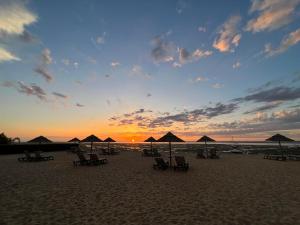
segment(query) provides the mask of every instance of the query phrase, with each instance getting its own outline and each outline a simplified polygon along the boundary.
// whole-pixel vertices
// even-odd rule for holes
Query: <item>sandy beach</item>
[[[277,225],[300,224],[300,167],[299,162],[281,162],[274,160],[264,160],[261,155],[227,155],[223,154],[220,160],[206,160],[196,159],[192,153],[183,153],[192,167],[188,172],[158,171],[152,169],[153,158],[141,157],[141,152],[123,151],[120,155],[108,156],[109,164],[93,167],[73,167],[72,162],[76,157],[71,153],[64,152],[48,153],[54,156],[56,160],[45,162],[21,163],[16,160],[19,155],[0,155],[0,225],[7,225],[38,224],[49,225],[60,224],[64,225],[95,224],[174,224],[241,225],[252,224],[263,225],[272,224]]]

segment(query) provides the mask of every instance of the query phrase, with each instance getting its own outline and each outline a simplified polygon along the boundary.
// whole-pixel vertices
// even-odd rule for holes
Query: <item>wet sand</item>
[[[147,224],[168,224],[243,225],[263,225],[270,224],[279,225],[300,224],[300,162],[282,162],[262,159],[262,155],[227,155],[223,154],[219,160],[206,160],[196,159],[192,153],[183,153],[191,165],[189,172],[157,171],[152,169],[153,158],[141,157],[141,153],[125,151],[115,156],[107,156],[109,164],[96,167],[73,167],[72,160],[76,159],[75,155],[66,152],[48,153],[55,157],[55,161],[27,163],[18,163],[16,155],[0,155],[0,225],[40,224],[45,225],[114,224],[134,224],[138,225]]]

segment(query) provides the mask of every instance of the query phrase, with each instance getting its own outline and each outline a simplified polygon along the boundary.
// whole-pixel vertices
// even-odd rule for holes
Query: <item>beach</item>
[[[0,155],[0,225],[38,224],[49,225],[60,224],[64,225],[95,224],[137,224],[168,224],[245,225],[263,225],[272,224],[277,225],[300,224],[300,167],[299,162],[290,161],[284,162],[273,160],[264,160],[262,155],[244,155],[222,154],[221,159],[213,160],[203,160],[195,158],[195,154],[189,153],[182,153],[190,164],[190,168],[188,172],[160,171],[152,169],[153,157],[142,157],[140,152],[128,151],[122,151],[120,155],[106,156],[109,164],[98,166],[85,166],[73,167],[72,162],[77,156],[68,152],[49,152],[44,155],[54,155],[54,160],[45,162],[19,163],[16,158],[22,155]]]

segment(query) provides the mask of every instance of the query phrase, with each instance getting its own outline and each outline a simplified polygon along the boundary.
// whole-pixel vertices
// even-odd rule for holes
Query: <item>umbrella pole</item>
[[[279,145],[281,152],[283,158],[284,153],[283,155],[282,145],[281,147],[281,141],[279,139]]]
[[[208,156],[207,143],[205,139],[205,144],[206,154],[206,158],[208,158]]]
[[[90,151],[92,152],[93,142],[91,142],[91,147]]]
[[[171,153],[172,155],[171,150],[171,142],[169,142],[169,163],[171,168],[172,166],[172,156]]]
[[[151,143],[151,152],[153,156],[153,153],[152,142]]]

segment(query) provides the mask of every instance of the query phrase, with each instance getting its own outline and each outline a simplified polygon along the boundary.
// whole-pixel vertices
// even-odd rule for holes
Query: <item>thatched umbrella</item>
[[[109,151],[110,147],[109,146],[110,142],[116,142],[116,141],[109,137],[105,139],[104,142],[107,142],[108,147],[107,145]]]
[[[156,142],[156,139],[151,136],[152,137],[150,137],[143,142],[150,142],[151,144],[151,153],[153,151],[152,144],[152,142]]]
[[[208,142],[215,142],[215,140],[205,135],[204,136],[200,138],[197,142],[205,142],[206,157],[208,158],[207,141]]]
[[[39,136],[27,142],[30,143],[40,143],[38,144],[45,143],[51,143],[52,141],[43,136]]]
[[[72,142],[79,143],[81,141],[76,137],[72,139],[67,142]]]
[[[274,135],[271,137],[265,140],[267,141],[278,142],[279,144],[279,146],[283,157],[283,152],[281,144],[281,142],[290,142],[295,141],[291,139],[284,136],[280,134],[275,134],[277,135]]]
[[[176,136],[170,132],[167,133],[167,134],[157,140],[157,142],[169,142],[169,163],[171,167],[172,165],[172,163],[171,142],[184,142],[184,141]]]
[[[94,142],[102,142],[102,140],[98,138],[98,137],[94,135],[91,135],[87,137],[84,139],[80,141],[83,142],[90,142],[91,144],[91,150],[92,152],[92,147]]]

